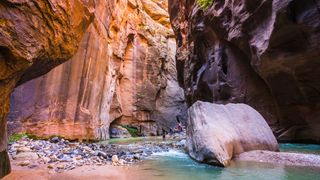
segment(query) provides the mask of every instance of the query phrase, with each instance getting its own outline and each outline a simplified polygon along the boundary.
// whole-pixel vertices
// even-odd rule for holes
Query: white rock
[[[40,157],[36,154],[38,153],[32,152],[20,152],[22,153],[18,153],[15,157],[14,155],[13,159],[18,160],[36,160]]]
[[[17,152],[19,153],[20,152],[31,152],[32,150],[28,147],[22,146],[24,147],[21,147],[17,148]]]
[[[30,161],[28,160],[20,162],[19,161],[18,165],[23,166],[28,166],[30,163]]]
[[[117,163],[119,160],[117,155],[113,155],[112,158],[112,162]]]
[[[255,110],[249,106],[244,104],[233,104],[221,105],[198,101],[191,106],[188,111],[187,143],[186,145],[190,156],[194,159],[198,161],[210,164],[225,166],[229,165],[230,161],[234,156],[247,151],[256,150],[263,150],[278,151],[278,143],[270,128],[262,116]]]
[[[58,164],[56,167],[59,169],[64,169],[65,167],[66,166],[62,164]]]
[[[127,162],[125,160],[121,159],[118,161],[119,165],[123,165]]]
[[[51,159],[47,157],[43,157],[42,160],[43,158],[44,163],[46,163],[46,164],[50,162],[51,160]]]

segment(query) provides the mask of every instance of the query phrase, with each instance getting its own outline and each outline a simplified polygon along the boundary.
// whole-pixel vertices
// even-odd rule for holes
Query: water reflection
[[[138,179],[145,180],[153,179],[158,180],[158,179],[175,180],[196,180],[209,179],[232,180],[237,179],[242,180],[255,180],[259,179],[264,180],[288,180],[286,179],[293,180],[308,179],[312,180],[319,179],[320,175],[320,169],[316,168],[300,167],[290,167],[282,165],[277,165],[260,163],[246,162],[241,162],[233,163],[229,168],[221,168],[198,163],[190,159],[185,153],[171,151],[168,153],[157,153],[148,160],[135,167],[138,169]]]
[[[280,147],[281,151],[286,152],[298,152],[303,153],[316,154],[320,154],[320,145],[312,144],[293,144],[287,143],[283,143],[279,145],[281,146]]]
[[[190,159],[188,155],[183,152],[175,151],[171,151],[167,152],[155,153],[147,160],[135,166],[137,174],[131,179],[148,180],[205,180],[209,179],[230,180],[305,180],[315,180],[320,179],[320,169],[311,167],[296,167],[261,163],[247,162],[239,162],[231,164],[231,166],[227,168],[222,168],[198,163]],[[320,145],[292,144],[280,144],[281,151],[288,152],[294,152],[320,154]],[[117,144],[130,144],[132,145],[140,142],[153,141],[162,141],[161,138],[156,137],[154,138],[133,138],[124,140],[122,139],[117,139],[106,143]]]

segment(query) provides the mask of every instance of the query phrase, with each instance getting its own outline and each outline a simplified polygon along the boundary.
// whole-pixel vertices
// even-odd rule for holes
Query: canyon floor
[[[177,154],[166,158],[173,159],[162,164],[155,163],[158,159],[153,162],[143,161],[137,164],[129,166],[123,166],[103,165],[99,166],[93,165],[86,165],[67,171],[61,172],[57,172],[44,166],[40,166],[36,168],[22,167],[14,164],[15,162],[12,163],[12,173],[4,178],[4,180],[18,180],[22,179],[27,180],[43,180],[79,180],[92,179],[99,180],[105,179],[134,180],[165,179],[191,179],[214,179],[212,178],[229,179],[235,178],[238,179],[252,179],[256,178],[263,179],[315,179],[320,175],[320,167],[308,167],[288,166],[276,165],[268,163],[258,163],[238,162],[227,168],[220,168],[197,163],[191,160],[185,155]],[[172,166],[172,164],[175,160],[178,165]],[[185,168],[181,169],[182,165]]]
[[[88,165],[77,168],[72,170],[59,173],[49,169],[45,166],[41,167],[37,167],[36,169],[31,169],[27,167],[23,167],[12,164],[12,171],[9,175],[4,178],[4,180],[22,180],[20,179],[29,180],[47,179],[54,180],[64,180],[79,179],[77,180],[93,179],[97,180],[104,179],[130,179],[135,173],[132,167],[118,166],[107,165],[99,166]]]
[[[320,175],[320,145],[312,145],[280,144],[281,152],[271,152],[253,151],[241,154],[228,168],[216,167],[195,162],[185,153],[184,148],[185,140],[178,136],[173,136],[163,141],[161,137],[147,138],[120,139],[110,141],[108,145],[106,142],[98,143],[89,143],[69,142],[65,140],[56,138],[49,141],[39,140],[23,139],[11,144],[9,147],[12,169],[12,173],[4,178],[4,180],[33,180],[44,179],[55,180],[114,179],[128,179],[132,180],[157,179],[208,179],[217,178],[226,179],[230,178],[245,179],[257,177],[260,179],[267,179],[271,177],[275,179],[313,179]],[[56,154],[47,159],[46,153],[51,153]],[[30,156],[30,152],[37,153],[38,157]],[[43,148],[40,150],[36,150],[39,146]]]

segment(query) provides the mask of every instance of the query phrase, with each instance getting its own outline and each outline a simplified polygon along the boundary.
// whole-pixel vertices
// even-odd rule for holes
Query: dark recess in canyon
[[[246,103],[258,110],[267,120],[278,140],[283,141],[320,143],[320,22],[320,0],[308,0],[304,1],[294,0],[215,0],[212,6],[202,10],[194,0],[169,0],[169,13],[177,39],[177,67],[179,83],[184,88],[187,102],[189,106],[198,100],[219,103]]]

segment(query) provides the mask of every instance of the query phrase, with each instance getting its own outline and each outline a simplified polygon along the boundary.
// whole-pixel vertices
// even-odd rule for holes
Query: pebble
[[[104,158],[108,158],[107,154],[105,152],[99,151],[98,151],[97,155],[103,157]]]
[[[52,160],[51,159],[47,157],[43,157],[42,159],[46,165],[48,163]]]
[[[119,160],[117,155],[113,155],[112,158],[112,162],[113,162],[117,163]]]
[[[125,160],[121,159],[118,161],[120,165],[123,165],[127,162]]]
[[[160,141],[144,141],[128,145],[112,144],[83,143],[77,142],[70,142],[58,137],[54,137],[49,140],[33,140],[26,138],[24,138],[9,145],[8,150],[11,157],[19,162],[19,165],[24,166],[32,167],[35,165],[45,164],[48,169],[53,169],[58,172],[66,170],[70,170],[83,165],[110,165],[121,166],[134,163],[142,160],[156,152],[162,152],[167,151],[170,149],[177,149],[182,150],[185,145],[185,140],[176,140],[172,142]]]
[[[20,152],[18,153],[13,156],[12,155],[13,159],[18,160],[35,160],[39,159],[39,155],[38,157],[37,153],[33,152]]]
[[[51,144],[52,143],[56,143],[60,142],[60,141],[59,137],[54,137],[50,139]]]
[[[66,167],[62,164],[58,164],[56,167],[59,169],[64,169]]]
[[[21,147],[17,149],[18,154],[20,152],[29,152],[33,151],[29,148],[24,146],[25,147]]]
[[[37,168],[39,166],[35,164],[31,164],[27,166],[29,167],[27,168],[31,168],[32,169],[33,168]]]
[[[28,166],[30,163],[30,161],[28,160],[20,162],[17,164],[20,166]]]

